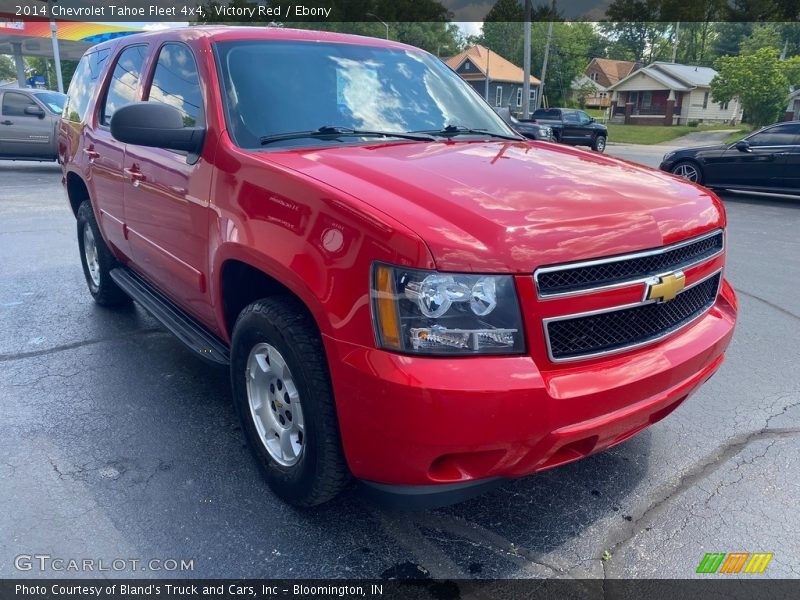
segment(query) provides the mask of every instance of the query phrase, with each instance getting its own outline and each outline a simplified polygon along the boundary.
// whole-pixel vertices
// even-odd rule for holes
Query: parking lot
[[[75,222],[63,195],[58,165],[0,162],[0,533],[0,578],[70,575],[65,573],[16,570],[13,559],[22,553],[68,558],[193,559],[192,573],[140,571],[134,576],[257,577],[691,577],[706,552],[773,552],[765,577],[800,577],[800,353],[797,346],[800,335],[800,200],[724,195],[729,218],[727,275],[740,295],[740,322],[721,371],[672,415],[620,446],[586,460],[514,482],[475,499],[445,509],[407,514],[380,509],[352,490],[322,508],[300,511],[281,503],[270,492],[245,446],[231,402],[227,371],[203,364],[138,307],[115,312],[96,307],[86,289],[75,239]]]

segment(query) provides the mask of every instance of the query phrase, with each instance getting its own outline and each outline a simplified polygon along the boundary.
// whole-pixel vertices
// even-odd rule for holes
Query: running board
[[[228,349],[221,340],[135,273],[124,267],[117,267],[110,271],[111,278],[121,289],[150,313],[191,350],[209,362],[227,366],[230,362],[230,354]]]

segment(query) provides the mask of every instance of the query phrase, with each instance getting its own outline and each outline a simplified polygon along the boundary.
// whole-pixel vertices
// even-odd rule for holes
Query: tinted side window
[[[795,144],[798,134],[800,134],[800,125],[794,124],[786,124],[773,127],[760,133],[755,134],[747,139],[751,146],[768,146],[791,145]]]
[[[143,65],[147,50],[147,46],[133,46],[126,49],[121,53],[114,69],[100,116],[100,124],[108,126],[115,110],[137,100],[137,91]]]
[[[578,123],[578,117],[576,113],[564,113],[563,116],[563,122],[575,124]]]
[[[583,112],[578,112],[577,114],[579,120],[581,124],[587,124],[591,122],[591,117],[585,113]]]
[[[539,109],[534,112],[533,115],[534,118],[561,120],[561,111],[558,109]]]
[[[2,116],[26,117],[25,110],[28,106],[35,106],[35,102],[28,97],[28,95],[6,91],[3,96],[2,105]],[[35,116],[31,116],[32,118],[36,118]]]
[[[196,63],[190,49],[183,44],[171,43],[163,46],[160,52],[149,93],[148,101],[163,103],[174,107],[182,113],[185,127],[201,126],[204,124],[204,117],[202,95]]]
[[[84,55],[81,59],[73,75],[68,91],[68,97],[64,107],[63,117],[69,121],[80,122],[84,119],[88,105],[103,67],[110,53],[107,48]]]

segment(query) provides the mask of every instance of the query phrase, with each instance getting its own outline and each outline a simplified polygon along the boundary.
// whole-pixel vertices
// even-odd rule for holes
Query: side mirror
[[[136,102],[117,109],[112,116],[110,124],[111,135],[120,142],[137,145],[181,151],[185,151],[191,154],[199,154],[204,140],[205,129],[200,127],[188,127],[184,125],[182,113],[172,106],[154,102]]]
[[[591,123],[593,123],[597,120],[593,117],[589,117],[589,122]]]
[[[24,110],[24,114],[31,116],[35,116],[39,118],[44,118],[45,114],[43,109],[37,105],[28,105]]]
[[[752,150],[749,143],[745,140],[739,140],[734,146],[735,148],[741,152],[752,152]]]

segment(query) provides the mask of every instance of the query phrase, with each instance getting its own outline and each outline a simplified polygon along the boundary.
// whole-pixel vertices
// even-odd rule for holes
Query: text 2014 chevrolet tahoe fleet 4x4
[[[104,307],[136,299],[203,358],[230,366],[233,396],[245,434],[275,493],[291,503],[310,506],[332,498],[353,476],[382,497],[432,504],[458,500],[500,482],[563,464],[616,445],[669,414],[718,369],[735,327],[736,298],[724,275],[725,213],[712,192],[666,174],[587,152],[522,139],[464,82],[432,55],[399,43],[345,35],[272,28],[196,27],[132,36],[97,45],[82,58],[71,85],[58,140],[66,190],[75,215],[81,259],[91,295]]]

